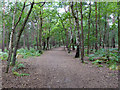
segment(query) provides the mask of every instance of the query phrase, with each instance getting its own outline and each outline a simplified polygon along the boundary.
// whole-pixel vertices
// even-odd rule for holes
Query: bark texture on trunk
[[[7,65],[6,73],[8,73],[10,64],[13,51],[13,42],[15,30],[14,25],[15,21],[15,17],[16,11],[17,0],[16,1],[14,11],[12,25],[12,31],[10,35],[9,50],[8,48],[9,53],[8,51],[8,55],[7,62],[8,60]]]
[[[42,19],[43,21],[42,16],[42,10],[40,10],[40,16],[39,20],[40,18],[40,22],[39,35],[39,51],[41,54],[42,46],[42,22],[43,24]]]
[[[80,2],[81,12],[81,30],[82,36],[82,40],[81,47],[82,45],[81,54],[81,58],[83,64],[84,62],[84,39],[83,26],[83,20],[82,7],[82,2]]]
[[[17,40],[15,46],[15,48],[13,56],[12,64],[14,67],[16,60],[16,56],[19,43],[21,35],[24,29],[29,17],[31,12],[32,12],[32,7],[33,9],[34,2],[32,2],[31,5],[30,9],[27,15],[27,17],[26,17],[22,27],[18,33]]]
[[[95,6],[96,18],[96,41],[95,46],[96,52],[98,49],[98,44],[97,46],[98,42],[98,38],[97,25],[97,2],[95,2]]]
[[[78,12],[77,14],[77,18],[75,15],[73,7],[73,1],[71,5],[72,14],[75,19],[76,24],[78,33],[77,36],[78,40],[77,41],[77,48],[75,58],[79,58],[79,54],[78,49],[80,49],[81,45],[81,41],[79,40],[81,40],[80,31],[79,25]]]
[[[120,0],[118,3],[118,55],[119,57],[118,56],[119,64],[120,66]]]
[[[5,1],[3,0],[3,26],[2,39],[2,52],[4,52],[5,46]]]
[[[88,43],[87,54],[89,54],[90,42],[89,44],[90,37],[89,39],[90,33],[90,22],[91,10],[91,1],[89,4],[89,12],[88,25]]]

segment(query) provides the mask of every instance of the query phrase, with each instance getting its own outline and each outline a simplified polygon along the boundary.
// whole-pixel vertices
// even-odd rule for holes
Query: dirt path
[[[42,88],[112,88],[110,87],[114,88],[118,87],[118,78],[117,73],[119,72],[109,70],[108,68],[104,67],[99,67],[93,66],[90,62],[87,64],[82,64],[79,59],[77,59],[73,58],[74,53],[68,54],[62,49],[64,48],[57,48],[49,51],[45,51],[44,54],[39,57],[24,59],[30,67],[28,67],[30,70],[30,76],[27,76],[18,78],[14,76],[11,80],[8,75],[4,74],[3,77],[4,78],[3,83],[3,87],[28,87],[35,88],[33,87]]]

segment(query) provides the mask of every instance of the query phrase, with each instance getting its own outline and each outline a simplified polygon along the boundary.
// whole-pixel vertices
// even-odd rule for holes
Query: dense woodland
[[[1,50],[0,57],[2,59],[7,60],[7,68],[6,72],[9,72],[8,71],[10,64],[15,65],[17,56],[21,54],[24,58],[25,57],[24,52],[20,53],[20,51],[25,50],[31,53],[35,51],[38,55],[42,54],[44,50],[49,50],[53,48],[64,46],[64,49],[69,53],[76,50],[75,58],[80,58],[81,63],[84,63],[85,59],[83,58],[88,56],[91,61],[95,61],[100,63],[103,61],[107,62],[109,64],[113,64],[117,66],[119,62],[120,58],[118,57],[120,54],[120,2],[65,2],[30,2],[26,0],[22,2],[17,1],[13,2],[2,0],[2,8],[0,12],[1,14],[2,12],[1,18],[0,39],[0,46]],[[28,56],[32,56],[30,53]]]

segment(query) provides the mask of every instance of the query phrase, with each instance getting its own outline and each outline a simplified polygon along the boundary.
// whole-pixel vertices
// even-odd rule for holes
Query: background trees
[[[75,57],[81,57],[82,63],[84,58],[86,54],[86,48],[87,50],[87,54],[91,54],[92,51],[98,50],[101,48],[107,48],[108,52],[110,48],[116,48],[118,45],[118,36],[117,36],[119,32],[119,14],[117,10],[118,10],[119,5],[117,5],[117,2],[112,2],[114,3],[108,2],[55,2],[57,3],[47,2],[40,3],[35,1],[33,7],[32,5],[32,1],[31,4],[28,2],[6,2],[7,3],[6,5],[4,0],[2,2],[2,6],[3,8],[1,12],[3,13],[2,16],[2,27],[0,33],[2,35],[0,43],[2,44],[2,48],[1,46],[2,51],[9,49],[9,54],[8,61],[11,61],[11,56],[13,60],[13,66],[15,63],[15,59],[17,54],[17,50],[18,48],[22,48],[30,50],[32,48],[39,50],[39,53],[42,53],[42,50],[46,50],[50,49],[54,47],[62,46],[66,46],[67,49],[69,53],[73,49],[71,48],[76,49],[76,53]],[[12,53],[14,49],[14,53],[13,57],[12,57]],[[109,53],[107,53],[107,56],[109,56]],[[31,5],[31,9],[30,8]]]

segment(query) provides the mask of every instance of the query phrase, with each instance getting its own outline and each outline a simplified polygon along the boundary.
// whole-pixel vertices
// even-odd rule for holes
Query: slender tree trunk
[[[78,36],[77,48],[75,58],[79,58],[79,53],[80,55],[79,50],[81,46],[81,40],[80,42],[81,39],[80,34],[79,23],[78,14],[78,10],[77,13],[77,18],[75,15],[73,8],[73,1],[71,6],[72,14],[75,19],[76,24],[78,33],[77,38]],[[77,9],[77,8],[76,7],[76,9]]]
[[[47,50],[49,50],[49,37],[47,37]]]
[[[39,50],[39,31],[38,31],[39,29],[39,21],[37,24],[37,28],[38,30],[35,32],[37,32],[36,41],[37,46],[37,50]]]
[[[46,45],[45,38],[43,38],[43,50],[47,49],[46,48]]]
[[[92,23],[93,29],[93,33],[92,34],[94,38],[95,36],[95,31],[94,33],[95,29],[94,26],[95,28],[94,23],[93,21]],[[92,50],[93,50],[95,46],[95,42],[93,42],[92,45]]]
[[[81,54],[81,58],[83,64],[84,61],[84,39],[83,26],[83,21],[82,8],[82,2],[80,2],[81,12],[81,30],[82,36],[82,40],[81,47],[82,45]]]
[[[91,10],[91,1],[89,4],[89,12],[88,25],[88,45],[87,54],[89,54],[90,43],[89,42],[90,38],[89,40],[90,32],[90,22]]]
[[[2,52],[4,52],[5,46],[5,1],[3,0],[3,26],[2,39]]]
[[[34,31],[32,35],[32,38],[33,40],[32,40],[34,44],[34,40],[35,40],[36,40],[35,36],[36,34],[36,30],[35,25],[33,21],[31,21],[33,26]],[[35,50],[35,43],[33,46]]]
[[[40,10],[40,24],[39,37],[39,48],[40,46],[39,51],[41,54],[42,46],[42,10]]]
[[[66,38],[67,46],[68,53],[70,53],[70,47],[71,47],[69,39],[69,32],[66,28],[66,32],[67,40]],[[64,7],[66,14],[67,12],[67,11],[65,7]],[[69,19],[70,21],[70,18]],[[71,27],[70,28],[71,30]],[[69,45],[69,46],[68,47],[68,45]]]
[[[33,1],[31,4],[31,5],[30,9],[27,15],[27,17],[26,17],[22,27],[18,33],[17,39],[14,52],[13,57],[12,65],[14,66],[16,61],[16,55],[18,47],[18,46],[20,39],[22,33],[24,29],[29,17],[33,7],[34,3]]]
[[[27,45],[27,49],[30,50],[29,39],[29,32],[24,31],[26,32],[25,35],[26,33]]]
[[[11,29],[10,26],[6,26],[10,29],[8,30],[6,30],[6,45],[8,51],[9,49],[10,36],[11,33],[10,30]],[[7,1],[8,5],[8,9],[9,7],[9,0]],[[10,12],[8,12],[8,17],[10,14]],[[10,22],[10,17],[9,20]]]
[[[106,41],[106,37],[105,39],[106,33],[106,25],[107,27],[106,18],[106,14],[105,17],[105,26],[103,38],[103,48],[105,47]]]
[[[27,49],[30,50],[30,49],[29,45],[30,47],[29,42],[29,31],[28,33],[25,29],[24,32],[24,42],[25,40],[24,45],[26,41],[27,47]]]
[[[71,19],[72,18],[69,18],[70,26],[70,34],[71,32],[70,41],[70,45],[69,49],[70,47],[69,52],[70,54],[71,49],[71,45],[74,50],[73,36],[72,28]],[[69,13],[70,11],[70,6],[69,8]]]
[[[75,32],[76,28],[74,19],[72,19],[74,24],[73,36],[72,41],[73,44],[72,49],[75,50],[76,41]]]
[[[112,47],[115,48],[115,31],[114,28],[113,28],[113,30],[112,30],[112,40],[111,40],[112,41]],[[115,22],[115,19],[113,14],[113,25],[114,25]],[[113,26],[113,27],[115,27]]]
[[[107,15],[105,15],[105,31],[104,36],[104,40],[105,46],[104,44],[105,48],[107,45],[106,41],[107,41],[106,35],[107,31]]]
[[[109,61],[109,19],[107,17],[107,58]]]
[[[118,56],[119,66],[120,64],[120,1],[116,4],[118,4]]]
[[[101,31],[100,28],[101,30],[101,26],[100,23],[101,25],[100,16],[101,13],[100,12],[100,7],[101,3],[100,5],[101,2],[99,2],[99,22],[98,20],[99,25],[99,29],[100,37],[99,48],[101,47],[101,41],[102,43],[101,35]]]
[[[26,39],[25,32],[24,30],[24,34],[23,43],[23,47],[25,50],[25,44],[26,42],[25,37]]]
[[[95,2],[95,6],[96,18],[96,41],[95,46],[96,52],[98,49],[98,44],[97,46],[98,41],[98,37],[97,28],[97,2]]]
[[[15,31],[14,24],[15,20],[16,10],[17,0],[16,1],[14,11],[12,25],[12,31],[10,36],[9,49],[7,61],[8,61],[7,64],[6,74],[7,72],[8,74],[10,64],[13,51],[13,40]]]

